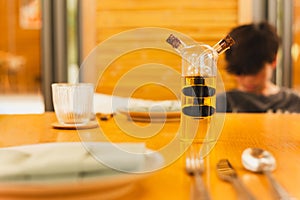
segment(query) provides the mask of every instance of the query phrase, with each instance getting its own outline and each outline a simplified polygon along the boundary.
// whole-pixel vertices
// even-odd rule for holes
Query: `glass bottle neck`
[[[172,34],[167,38],[166,42],[167,40],[167,44],[168,42],[177,52],[182,53],[185,47],[186,47],[185,43],[180,40],[180,39],[176,37]]]
[[[231,47],[234,43],[234,40],[230,37],[232,36],[228,35],[226,37],[221,40],[215,45],[212,47],[218,52],[216,53],[221,54]]]

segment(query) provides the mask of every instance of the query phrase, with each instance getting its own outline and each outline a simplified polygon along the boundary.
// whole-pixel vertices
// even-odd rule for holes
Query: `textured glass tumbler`
[[[93,84],[89,83],[79,83],[75,84],[65,83],[53,83],[52,86],[52,93],[54,109],[59,123],[64,124],[76,124],[81,125],[86,124],[89,122],[93,112],[93,104],[94,88]]]

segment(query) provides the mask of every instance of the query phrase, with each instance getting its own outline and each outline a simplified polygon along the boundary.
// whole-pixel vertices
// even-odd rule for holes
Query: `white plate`
[[[28,200],[47,199],[51,198],[55,199],[62,196],[66,199],[70,199],[74,200],[85,199],[88,197],[92,197],[98,199],[112,199],[121,197],[127,194],[134,189],[134,184],[152,173],[133,174],[117,172],[113,172],[110,175],[92,174],[79,177],[70,176],[60,177],[55,177],[51,176],[42,178],[35,178],[30,180],[8,181],[0,181],[0,198],[5,196],[5,199],[12,199],[17,200],[24,199]],[[142,168],[142,171],[154,171],[163,167],[163,158],[161,154],[147,150],[151,154],[145,154],[145,164]]]
[[[170,111],[166,110],[165,112],[159,111],[145,111],[145,109],[144,108],[138,109],[140,108],[129,109],[131,108],[119,108],[117,111],[117,112],[126,116],[127,116],[128,119],[136,121],[144,121],[148,122],[153,121],[153,122],[158,121],[179,121],[180,119],[181,112],[177,110],[172,110]]]

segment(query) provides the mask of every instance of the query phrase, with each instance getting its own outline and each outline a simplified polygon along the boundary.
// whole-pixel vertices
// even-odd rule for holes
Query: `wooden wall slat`
[[[97,45],[114,35],[137,28],[150,27],[158,27],[172,29],[187,35],[196,41],[208,44],[213,45],[225,36],[231,28],[237,25],[238,21],[238,0],[192,0],[188,1],[182,0],[146,0],[142,1],[138,0],[109,0],[96,0],[96,35]],[[111,64],[106,72],[102,76],[97,89],[99,92],[112,93],[117,82],[127,73],[135,67],[150,60],[170,66],[180,72],[181,62],[181,58],[174,58],[170,55],[159,52],[151,51],[139,52],[129,53]],[[114,52],[115,48],[136,42],[142,47],[147,45],[149,41],[149,35],[145,35],[138,38],[124,38],[116,43],[112,43],[103,54],[108,55],[101,55],[103,59],[107,58]],[[154,98],[150,91],[154,92],[168,94],[157,98],[173,98],[177,96],[167,92],[158,87],[153,86],[145,88],[140,88],[135,94],[136,97],[145,98]],[[230,87],[234,84],[231,76],[224,76],[227,86]],[[225,73],[224,69],[224,58],[220,56],[219,67],[222,73]],[[135,82],[129,82],[122,86],[126,92],[126,87],[132,86]],[[172,82],[180,82],[177,77],[167,77]],[[156,77],[160,75],[153,72]],[[152,76],[151,73],[146,76]],[[145,74],[140,75],[145,77]]]

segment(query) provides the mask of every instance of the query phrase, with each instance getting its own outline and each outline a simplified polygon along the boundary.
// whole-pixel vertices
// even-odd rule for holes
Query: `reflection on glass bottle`
[[[207,135],[209,129],[211,120],[215,113],[216,97],[216,87],[217,63],[218,55],[222,53],[234,44],[234,40],[228,35],[212,47],[205,44],[196,44],[188,46],[172,34],[168,37],[167,41],[182,57],[182,77],[181,106],[181,139],[184,141],[192,141],[195,143],[201,143],[213,141],[217,139],[212,135]]]

